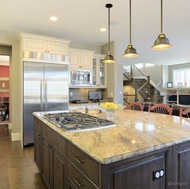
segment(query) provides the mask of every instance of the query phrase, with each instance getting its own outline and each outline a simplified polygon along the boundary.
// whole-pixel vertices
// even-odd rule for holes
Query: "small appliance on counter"
[[[103,94],[102,96],[102,91],[88,91],[88,100],[90,100],[94,102],[98,102],[98,101],[102,100]]]
[[[88,103],[90,101],[86,100],[77,99],[75,100],[71,100],[71,103],[81,104],[84,103]]]

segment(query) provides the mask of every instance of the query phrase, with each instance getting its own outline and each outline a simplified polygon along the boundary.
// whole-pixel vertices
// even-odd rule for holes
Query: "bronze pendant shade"
[[[131,0],[129,0],[129,29],[130,27],[129,35],[130,43],[125,51],[123,55],[123,57],[131,58],[132,57],[137,57],[138,55],[136,51],[136,50],[131,43]]]
[[[108,52],[105,57],[103,61],[105,63],[115,63],[114,57],[111,55],[110,48],[110,8],[114,7],[113,6],[112,4],[106,4],[105,7],[108,8]]]
[[[165,34],[163,32],[163,0],[161,0],[161,32],[158,37],[155,41],[153,47],[152,45],[152,49],[157,50],[163,50],[171,48],[172,46],[170,43],[168,38],[166,38]]]

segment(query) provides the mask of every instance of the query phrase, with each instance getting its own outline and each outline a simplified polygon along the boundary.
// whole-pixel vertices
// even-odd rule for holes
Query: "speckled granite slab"
[[[155,113],[144,112],[124,109],[116,114],[116,118],[113,120],[117,126],[115,127],[98,130],[81,132],[73,133],[67,133],[63,130],[57,127],[50,123],[42,117],[43,113],[34,113],[34,115],[41,120],[50,127],[56,131],[64,137],[76,145],[100,163],[105,164],[136,156],[144,153],[149,152],[166,147],[171,146],[175,144],[184,142],[190,140],[190,119],[167,115]],[[104,112],[99,114],[93,114],[100,117],[105,118]]]

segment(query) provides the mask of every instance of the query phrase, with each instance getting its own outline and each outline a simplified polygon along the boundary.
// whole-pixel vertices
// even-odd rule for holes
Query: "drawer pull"
[[[79,178],[77,177],[74,178],[75,183],[79,186],[84,186],[83,182],[81,182],[77,179]]]
[[[79,158],[76,154],[74,157],[76,161],[80,163],[84,163],[84,161],[79,159]]]

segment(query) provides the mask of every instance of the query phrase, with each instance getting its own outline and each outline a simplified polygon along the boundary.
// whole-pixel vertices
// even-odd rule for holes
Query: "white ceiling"
[[[139,57],[131,59],[123,58],[122,55],[129,42],[129,0],[109,0],[111,1],[103,0],[38,0],[1,0],[0,13],[1,22],[0,26],[0,30],[33,33],[37,34],[63,38],[71,40],[71,44],[83,44],[96,47],[107,43],[107,32],[102,33],[98,30],[102,27],[107,27],[107,8],[105,8],[105,4],[112,3],[113,7],[111,10],[111,41],[115,41],[117,49],[117,57],[114,57],[118,63],[125,64],[130,64],[144,62],[162,64],[173,64],[190,62],[190,13],[189,9],[190,5],[190,0],[164,0],[163,3],[164,8],[163,25],[164,32],[173,46],[173,48],[163,51],[153,51],[151,47],[160,32],[160,0],[132,0],[132,43],[139,54]],[[49,22],[49,16],[58,16],[58,22]]]

